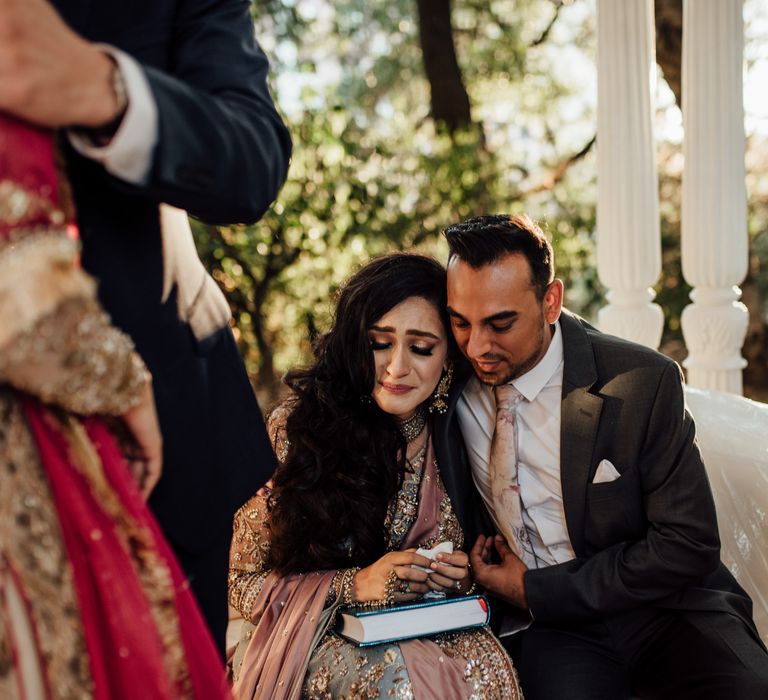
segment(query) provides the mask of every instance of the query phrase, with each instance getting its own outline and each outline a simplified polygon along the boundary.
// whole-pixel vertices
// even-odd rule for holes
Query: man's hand
[[[118,100],[112,88],[113,61],[102,51],[80,37],[69,28],[46,0],[0,0],[0,110],[40,126],[55,128],[69,126],[99,127],[117,118]]]
[[[475,581],[484,588],[498,597],[516,606],[524,609],[528,607],[523,577],[528,568],[511,549],[502,536],[488,537],[480,535],[470,553],[470,561],[474,571]],[[501,564],[491,564],[491,556],[494,546],[501,559]]]

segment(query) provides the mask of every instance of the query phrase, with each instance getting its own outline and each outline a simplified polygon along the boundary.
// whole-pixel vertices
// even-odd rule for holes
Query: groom
[[[554,276],[553,250],[539,228],[526,216],[481,216],[448,228],[448,311],[457,344],[470,365],[454,385],[447,413],[436,422],[436,445],[444,481],[469,538],[480,534],[470,556],[477,583],[501,601],[501,639],[515,659],[527,700],[559,698],[616,700],[637,692],[644,697],[747,698],[768,697],[768,657],[751,619],[751,601],[719,560],[719,543],[713,499],[695,439],[694,423],[685,406],[680,370],[674,362],[653,350],[601,333],[562,308],[563,286]],[[526,631],[504,637],[511,619],[527,616]],[[492,530],[504,536],[483,537]]]

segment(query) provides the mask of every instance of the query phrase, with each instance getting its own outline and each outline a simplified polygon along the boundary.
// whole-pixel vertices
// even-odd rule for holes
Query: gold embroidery
[[[116,533],[133,561],[149,604],[156,628],[165,652],[164,661],[167,673],[175,686],[182,689],[186,696],[191,696],[192,689],[183,646],[180,642],[181,634],[174,601],[175,593],[171,574],[166,562],[162,560],[156,550],[152,532],[147,528],[138,524],[130,517],[105,476],[101,462],[81,423],[72,416],[64,415],[56,419],[50,413],[48,417],[64,434],[68,441],[73,464],[87,481],[95,499],[114,524]]]
[[[514,666],[499,642],[487,627],[474,630],[446,634],[435,637],[434,642],[449,656],[467,659],[464,676],[470,691],[468,700],[522,700],[522,693]]]
[[[29,613],[36,631],[36,639],[50,687],[55,687],[57,696],[60,700],[78,699],[93,696],[87,653],[71,571],[62,540],[46,477],[40,464],[37,451],[20,406],[9,389],[0,387],[0,551],[7,565],[15,571],[29,606]],[[12,697],[16,694],[9,689],[16,687],[13,663],[6,657],[0,663],[0,697]]]
[[[291,410],[291,401],[288,400],[275,408],[270,414],[267,420],[267,430],[274,451],[279,462],[284,462],[290,445],[286,431],[286,422]]]
[[[78,297],[95,298],[95,281],[75,265],[78,247],[76,242],[68,239],[65,232],[44,231],[21,236],[17,242],[10,241],[0,238],[0,350],[18,334],[32,328],[39,318],[51,313],[66,299]]]
[[[76,413],[86,415],[95,413],[121,415],[138,402],[141,389],[149,376],[130,339],[111,324],[109,318],[101,309],[96,300],[80,297],[65,300],[53,311],[38,319],[33,328],[17,335],[0,355],[0,378],[48,403],[54,404]]]
[[[11,180],[5,179],[0,181],[0,220],[10,226],[21,224],[25,221],[46,217],[53,224],[62,224],[64,220],[64,213],[55,207],[46,196],[49,192],[44,191],[39,194],[33,193]]]
[[[269,540],[266,521],[268,495],[260,493],[250,499],[235,515],[230,557],[229,584],[229,603],[247,620],[251,619],[253,605],[269,572],[266,565],[269,548]]]

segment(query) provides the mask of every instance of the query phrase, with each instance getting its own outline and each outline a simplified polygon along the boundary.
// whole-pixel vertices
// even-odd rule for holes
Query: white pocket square
[[[599,464],[592,483],[595,484],[612,482],[619,478],[621,475],[609,460],[603,459]]]

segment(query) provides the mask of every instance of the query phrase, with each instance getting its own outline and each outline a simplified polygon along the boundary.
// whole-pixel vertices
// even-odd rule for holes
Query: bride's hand
[[[353,594],[355,602],[360,603],[386,600],[388,591],[387,583],[391,573],[394,572],[394,602],[408,602],[416,599],[429,590],[426,583],[429,575],[426,571],[410,567],[414,565],[429,568],[430,561],[413,550],[407,550],[388,553],[369,566],[362,569],[355,575],[353,582]]]
[[[469,569],[469,558],[465,552],[459,550],[450,554],[442,553],[436,555],[436,561],[430,563],[431,572],[427,581],[429,588],[434,591],[457,594],[467,593],[472,584],[471,575]]]

